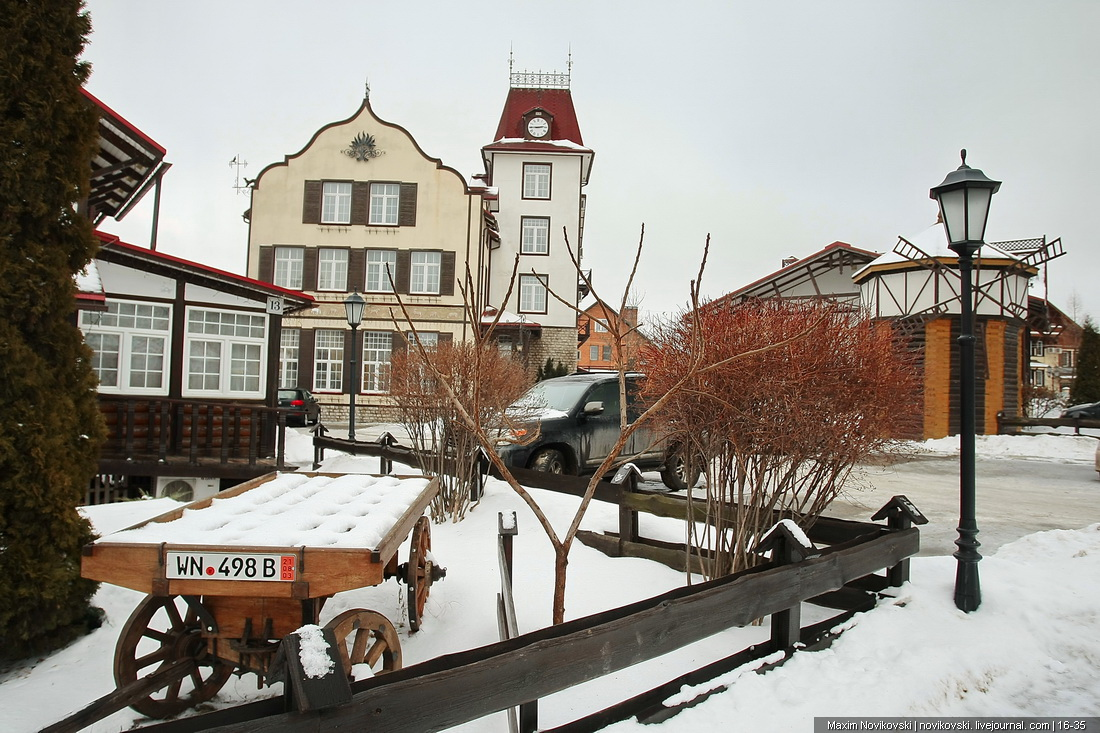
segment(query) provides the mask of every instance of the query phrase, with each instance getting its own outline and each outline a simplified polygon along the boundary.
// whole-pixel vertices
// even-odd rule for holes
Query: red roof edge
[[[82,87],[81,90],[83,94],[99,107],[121,123],[134,135],[153,147],[163,156],[167,154],[166,149],[147,135],[110,107],[97,98],[86,89]]]
[[[313,297],[303,292],[289,289],[234,273],[154,250],[123,242],[118,236],[97,230],[93,233],[105,244],[126,251],[138,253],[144,256],[184,266],[233,280],[275,293],[285,295],[311,303],[316,302]]]

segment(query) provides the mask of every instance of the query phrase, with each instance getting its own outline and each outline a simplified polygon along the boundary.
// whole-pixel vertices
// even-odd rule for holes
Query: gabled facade
[[[262,170],[252,186],[247,274],[259,280],[312,295],[314,307],[286,319],[281,336],[281,386],[310,388],[322,404],[323,419],[346,419],[350,389],[368,418],[383,419],[391,416],[387,394],[391,353],[403,347],[412,333],[398,306],[403,301],[422,340],[432,343],[469,338],[471,328],[457,283],[465,278],[468,263],[474,282],[478,283],[480,262],[494,235],[482,188],[470,187],[458,172],[426,154],[404,128],[378,118],[366,98],[352,117],[321,127],[300,151]],[[365,315],[354,337],[346,320],[344,300],[357,290],[366,301]],[[358,374],[344,374],[348,353],[353,353]]]
[[[617,369],[621,366],[629,370],[635,370],[642,347],[649,341],[638,329],[638,307],[626,306],[621,314],[603,302],[589,296],[580,304],[581,312],[577,317],[578,340],[577,370]],[[621,354],[616,344],[615,333],[622,333],[623,348]]]
[[[1070,317],[1048,301],[1032,295],[1029,299],[1029,314],[1028,367],[1030,374],[1030,382],[1033,387],[1049,389],[1056,394],[1068,398],[1076,373],[1077,352],[1080,348],[1083,329]]]
[[[572,369],[576,362],[577,339],[575,306],[578,300],[578,274],[567,249],[566,238],[578,261],[582,258],[585,203],[584,186],[588,184],[594,153],[584,144],[569,87],[569,74],[514,73],[493,142],[482,149],[486,182],[495,193],[499,239],[489,251],[486,263],[485,303],[539,324],[539,328],[520,331],[521,340],[509,345],[521,350],[530,369],[550,359]],[[503,302],[517,257],[519,264],[516,284],[508,301]],[[559,302],[546,288],[566,302]]]
[[[857,248],[844,242],[836,241],[819,251],[801,259],[789,258],[783,261],[781,269],[713,301],[713,307],[727,306],[758,298],[814,299],[823,298],[856,305],[860,302],[860,290],[852,279],[853,274],[881,256],[877,253]]]

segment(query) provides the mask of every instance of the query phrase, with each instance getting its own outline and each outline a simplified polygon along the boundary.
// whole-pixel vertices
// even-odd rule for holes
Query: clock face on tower
[[[534,117],[529,120],[527,124],[527,131],[530,136],[537,138],[543,138],[549,131],[549,124],[545,118],[539,117]]]

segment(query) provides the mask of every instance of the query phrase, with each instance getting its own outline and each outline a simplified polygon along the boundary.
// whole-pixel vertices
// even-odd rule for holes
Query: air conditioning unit
[[[156,498],[168,497],[184,502],[190,502],[214,496],[220,489],[220,480],[216,478],[178,477],[161,476],[157,478]]]

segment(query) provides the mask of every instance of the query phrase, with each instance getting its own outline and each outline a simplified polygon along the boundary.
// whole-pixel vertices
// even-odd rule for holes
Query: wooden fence
[[[905,497],[896,497],[874,517],[888,520],[888,525],[854,522],[817,522],[815,536],[832,541],[829,547],[805,546],[780,524],[757,549],[771,552],[769,562],[743,572],[675,590],[619,608],[517,636],[518,629],[507,619],[511,559],[502,521],[500,542],[502,641],[484,647],[445,656],[352,684],[350,702],[320,709],[287,711],[284,699],[259,701],[193,718],[151,726],[143,729],[163,733],[204,730],[242,733],[362,730],[413,733],[442,730],[500,711],[521,710],[510,715],[518,731],[533,731],[537,718],[532,703],[538,699],[662,655],[729,629],[771,615],[771,638],[610,707],[556,729],[557,733],[595,731],[647,709],[647,720],[671,714],[660,702],[683,684],[694,684],[775,652],[792,653],[796,644],[816,644],[855,609],[872,605],[875,592],[905,579],[908,559],[919,550],[919,532],[911,524],[922,519]],[[845,610],[841,615],[803,628],[800,612],[803,601]],[[375,444],[370,450],[391,449]]]
[[[1035,418],[1012,416],[1007,415],[1003,412],[997,412],[997,434],[1007,434],[1017,433],[1021,427],[1073,427],[1075,435],[1080,435],[1081,428],[1092,429],[1100,429],[1100,420],[1083,418]]]

